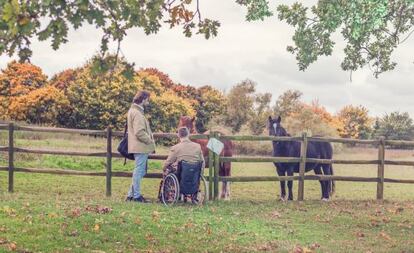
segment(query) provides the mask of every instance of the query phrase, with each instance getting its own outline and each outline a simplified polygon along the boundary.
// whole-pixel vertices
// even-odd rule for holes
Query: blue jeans
[[[139,198],[141,195],[141,189],[140,185],[142,179],[146,173],[147,167],[148,154],[144,153],[136,153],[138,154],[134,154],[135,162],[135,168],[132,177],[132,183],[128,193],[128,197]]]

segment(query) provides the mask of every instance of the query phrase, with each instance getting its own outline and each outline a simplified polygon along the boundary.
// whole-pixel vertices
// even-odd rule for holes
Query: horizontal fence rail
[[[299,180],[301,176],[266,176],[268,177],[262,176],[250,176],[248,177],[245,176],[241,177],[219,177],[219,181],[224,182],[250,182],[254,181],[258,182],[265,181],[280,181]],[[333,180],[338,181],[361,182],[378,182],[378,177],[363,177],[341,176],[336,176],[314,175],[306,175],[303,177],[307,180],[317,180],[324,181]],[[414,180],[406,179],[396,179],[384,178],[384,182],[395,183],[404,183],[413,184]]]
[[[14,152],[21,153],[41,154],[46,155],[57,155],[72,156],[76,156],[97,157],[105,157],[107,156],[107,152],[92,152],[72,151],[68,151],[48,150],[40,149],[18,148],[14,148]],[[150,153],[149,158],[155,160],[165,160],[167,157],[167,155],[161,155],[151,154]],[[112,152],[112,157],[119,158],[124,158],[123,156],[116,152]],[[9,150],[7,148],[5,151]]]
[[[225,135],[221,135],[217,137],[221,140],[225,140],[242,141],[300,141],[303,139],[300,137],[286,137],[266,136],[233,136]]]
[[[276,162],[291,163],[295,163],[300,162],[300,158],[290,157],[243,157],[224,157],[222,156],[218,159],[220,159],[220,162],[255,162],[253,163],[262,162]]]
[[[380,141],[376,140],[363,140],[347,138],[336,138],[318,137],[307,137],[308,141],[319,142],[331,142],[335,143],[352,144],[365,144],[378,145]]]
[[[384,177],[384,165],[414,166],[414,161],[385,160],[385,146],[414,147],[414,141],[386,140],[382,137],[378,140],[361,140],[341,138],[313,137],[307,137],[305,133],[300,137],[253,136],[238,136],[222,135],[216,132],[208,134],[199,134],[191,135],[190,139],[205,139],[216,138],[220,140],[239,141],[290,141],[301,142],[301,157],[277,157],[239,156],[227,157],[217,155],[209,151],[209,174],[206,178],[209,183],[209,199],[218,199],[218,182],[253,182],[299,180],[298,200],[303,200],[304,190],[304,181],[309,180],[318,180],[325,181],[329,180],[359,182],[372,182],[377,183],[377,199],[383,200],[384,183],[397,183],[414,184],[414,179],[393,179]],[[9,152],[9,165],[5,167],[0,167],[0,171],[9,171],[9,191],[13,193],[13,173],[17,172],[85,176],[106,176],[106,195],[111,196],[111,177],[131,177],[133,172],[112,171],[112,158],[123,158],[119,153],[112,150],[112,141],[114,137],[124,137],[124,131],[114,131],[109,127],[105,130],[72,129],[48,127],[18,126],[12,123],[8,124],[0,123],[0,130],[9,130],[9,146],[0,146],[0,152]],[[102,137],[107,139],[106,151],[95,152],[85,151],[69,151],[14,147],[14,131],[23,131],[76,134]],[[14,166],[14,159],[15,153],[22,153],[46,155],[81,156],[106,158],[106,171],[79,171],[64,169],[40,168],[19,168]],[[308,142],[332,142],[348,144],[366,144],[378,147],[378,159],[368,160],[346,160],[309,158],[305,156]],[[239,176],[225,177],[218,174],[219,167],[222,162],[265,163],[299,163],[300,172],[298,176]],[[305,163],[336,164],[357,164],[378,165],[378,177],[367,177],[316,175],[305,175]],[[154,133],[154,138],[158,139],[169,138],[176,139],[177,135],[173,133]],[[148,159],[159,160],[165,160],[167,155],[150,154]],[[162,173],[146,173],[145,178],[162,178]]]
[[[91,176],[106,176],[106,171],[97,172],[85,171],[79,171],[67,169],[61,169],[41,168],[14,168],[14,171],[17,172],[35,173],[44,174],[68,175]],[[112,172],[112,177],[128,177],[128,178],[132,177],[133,172],[115,171]],[[148,173],[143,177],[146,178],[162,178],[163,173]],[[0,165],[0,171],[8,171],[8,167],[1,167]],[[208,182],[209,180],[209,176],[204,176],[204,177]]]
[[[405,141],[389,140],[385,140],[385,145],[401,146],[410,147],[410,146],[413,147],[414,145],[414,141]]]
[[[100,136],[105,137],[107,132],[104,130],[99,130],[77,129],[64,128],[46,127],[22,126],[14,125],[14,130],[34,132],[56,133],[79,134],[95,136]],[[173,138],[177,139],[178,138],[176,133],[153,133],[154,138],[158,139],[167,138]],[[190,139],[208,139],[208,135],[204,134],[193,134],[195,135],[190,135]],[[123,131],[113,131],[111,136],[121,137],[125,136]],[[8,125],[0,124],[0,129],[6,130],[8,129]]]

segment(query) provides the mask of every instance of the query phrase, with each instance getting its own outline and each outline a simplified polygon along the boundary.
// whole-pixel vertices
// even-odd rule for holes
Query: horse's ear
[[[271,116],[269,116],[268,119],[269,122],[272,122],[273,120]]]
[[[281,122],[281,117],[279,115],[276,121],[278,124]]]

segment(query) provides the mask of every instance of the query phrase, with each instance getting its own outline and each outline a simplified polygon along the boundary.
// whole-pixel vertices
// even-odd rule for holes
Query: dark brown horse
[[[296,141],[273,141],[273,157],[300,157],[300,153],[301,143]],[[309,158],[326,159],[332,159],[333,153],[333,149],[331,143],[325,142],[321,142],[309,141],[308,143],[306,156]],[[278,176],[293,176],[294,173],[299,173],[299,163],[289,163],[275,162],[274,164],[277,169]],[[306,172],[314,170],[315,174],[334,175],[333,169],[331,164],[315,163],[305,163],[305,170]],[[280,115],[276,120],[269,116],[269,136],[290,136],[286,130],[281,126],[281,119]],[[335,184],[333,180],[325,181],[320,181],[322,195],[321,199],[325,201],[328,200],[335,190]],[[292,192],[293,182],[291,179],[288,183],[288,193],[287,200],[293,200],[293,194]],[[286,200],[285,181],[280,181],[281,191],[281,200]]]
[[[195,118],[187,116],[181,116],[178,128],[179,127],[187,127],[190,131],[191,134],[198,134],[195,125]],[[200,144],[206,164],[206,168],[208,165],[208,150],[207,146],[208,140],[206,139],[198,139],[192,141]],[[233,144],[230,140],[226,140],[222,142],[224,143],[224,148],[220,155],[228,157],[232,157],[233,153]],[[219,176],[231,176],[231,162],[224,162],[220,163]],[[226,199],[226,200],[230,199],[230,182],[223,182],[222,187],[221,198]],[[207,135],[209,131],[202,133]]]

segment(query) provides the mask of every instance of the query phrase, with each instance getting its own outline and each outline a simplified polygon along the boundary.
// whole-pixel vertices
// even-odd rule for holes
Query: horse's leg
[[[226,187],[226,191],[225,200],[230,200],[230,191],[231,187],[229,186],[231,186],[231,182],[227,182]]]
[[[322,201],[323,200],[329,200],[331,189],[331,182],[330,180],[328,181],[324,181],[325,183],[325,190]],[[323,164],[321,165],[323,170],[324,175],[331,175],[331,171],[330,164]]]
[[[286,195],[285,182],[286,181],[282,180],[280,182],[280,190],[281,188],[280,195],[280,200],[285,201],[286,199]],[[285,176],[285,172],[286,172],[283,168],[277,167],[277,170],[278,176]]]
[[[223,164],[226,177],[227,176],[231,176],[231,164],[230,162],[226,162],[224,163]],[[225,193],[225,198],[226,200],[230,200],[230,190],[231,182],[226,182],[225,191],[226,195]]]
[[[293,184],[293,180],[289,180],[287,184],[288,186],[288,200],[293,200],[293,190],[292,192]],[[287,170],[287,176],[293,176],[294,174],[294,172],[293,167],[290,166]]]
[[[227,194],[229,182],[222,182],[222,186],[220,198],[223,199],[227,200]],[[226,172],[226,168],[224,163],[220,163],[219,166],[219,175],[222,176],[228,176],[228,173]]]
[[[220,198],[223,199],[225,199],[227,187],[227,182],[222,182],[222,186]]]
[[[326,183],[326,181],[319,180],[321,187],[321,199],[323,199],[325,195],[326,187],[325,181]],[[315,174],[317,175],[321,175],[323,174],[321,168],[321,166],[316,166],[314,170]]]

